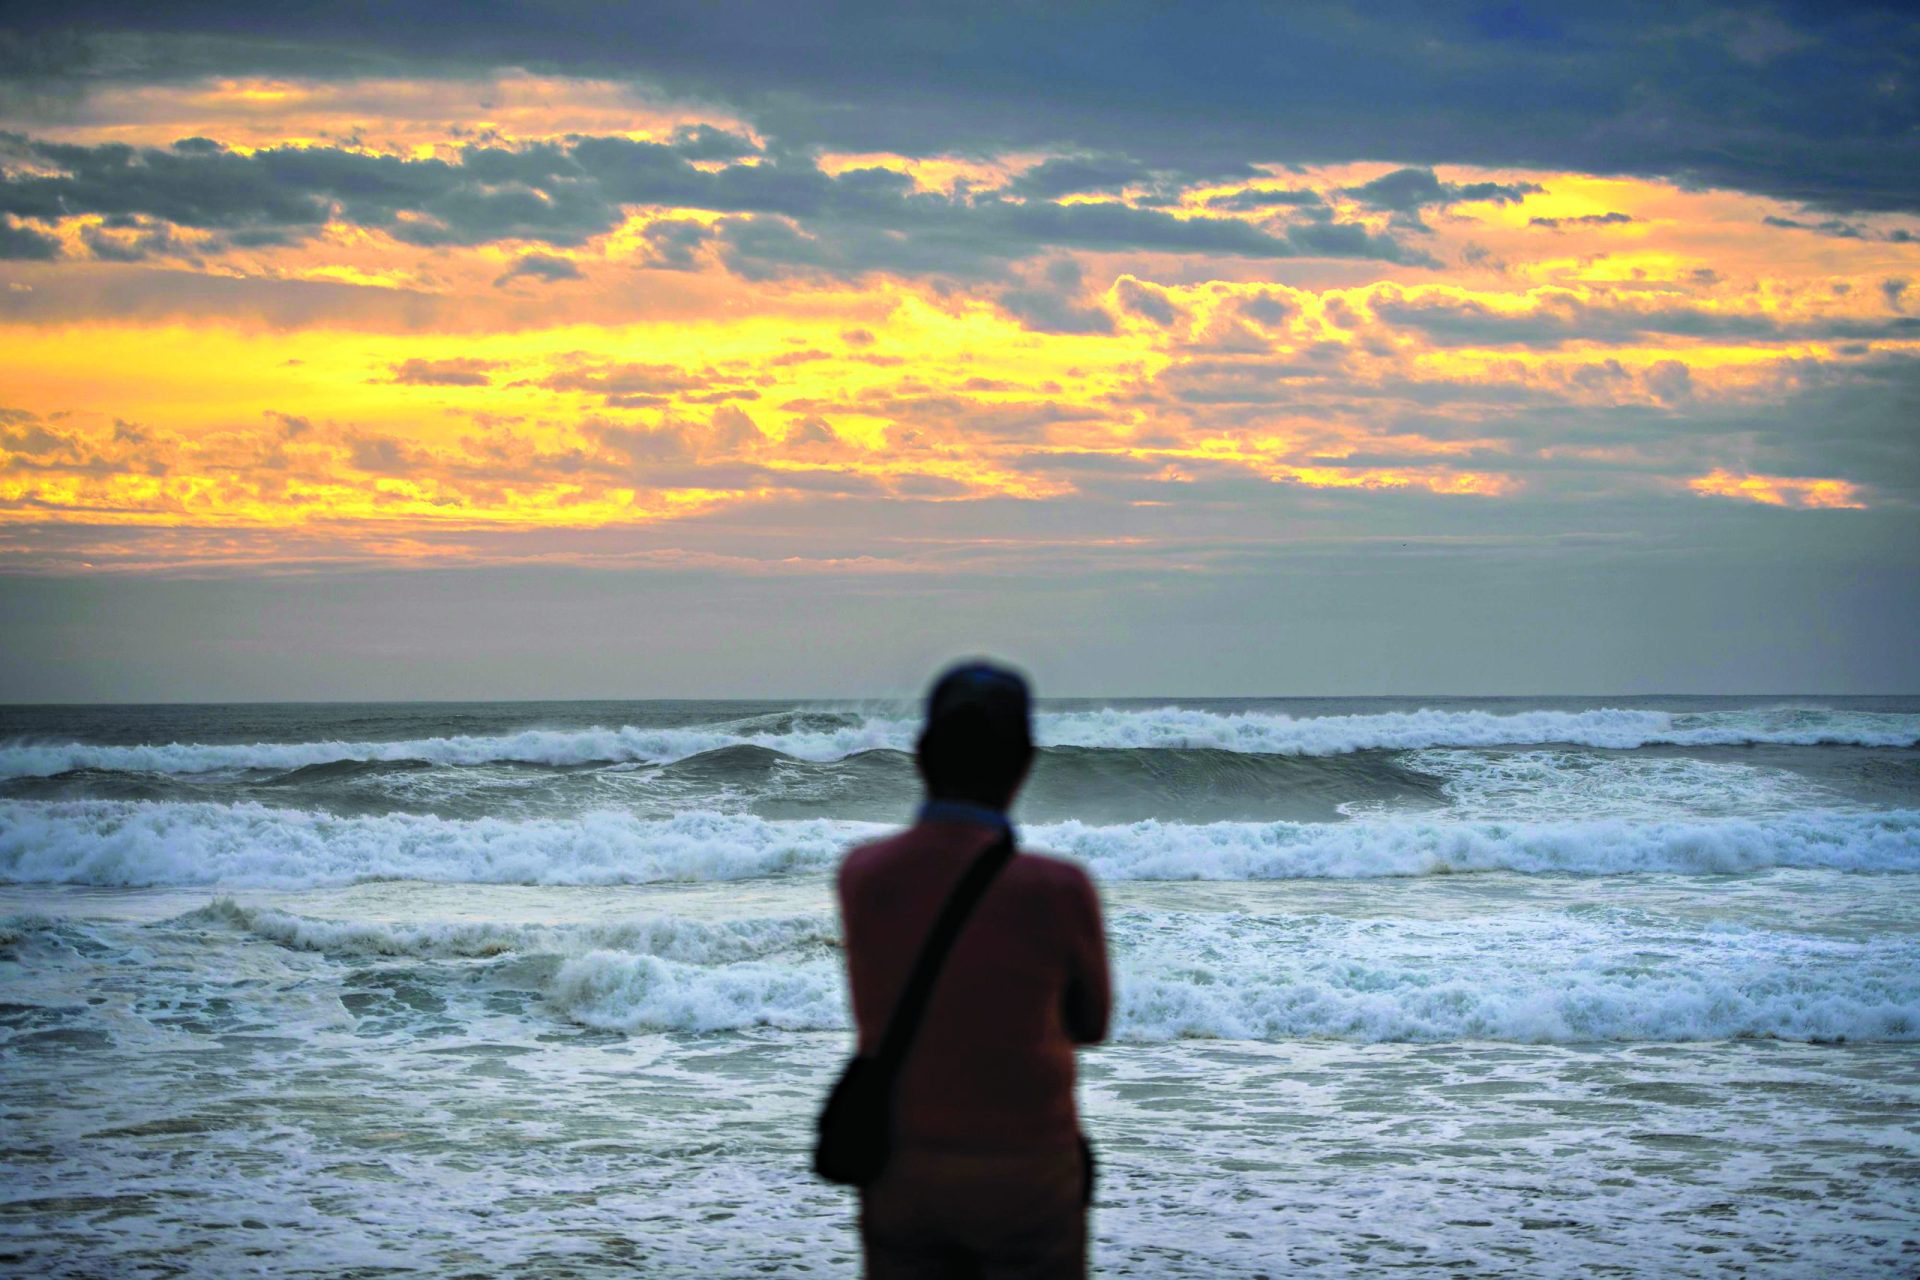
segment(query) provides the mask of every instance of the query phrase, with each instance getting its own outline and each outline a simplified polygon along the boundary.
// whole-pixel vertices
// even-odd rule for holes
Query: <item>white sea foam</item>
[[[1499,927],[1462,926],[1453,938],[1422,938],[1397,921],[1307,921],[1291,941],[1274,941],[1265,929],[1234,931],[1191,918],[1121,919],[1115,920],[1116,1012],[1113,1038],[1126,1043],[1198,1038],[1266,1041],[1325,1038],[1365,1042],[1491,1040],[1545,1043],[1680,1041],[1751,1037],[1809,1040],[1896,1041],[1920,1039],[1920,968],[1910,948],[1751,934],[1702,939],[1683,962],[1651,967],[1633,956],[1630,938],[1596,939],[1560,920]],[[698,966],[657,956],[598,951],[566,960],[545,993],[559,1013],[586,1026],[625,1031],[707,1031],[765,1025],[796,1030],[846,1026],[843,974],[832,962]]]
[[[179,919],[178,923],[236,929],[290,948],[332,955],[466,959],[525,953],[576,955],[605,950],[648,955],[684,963],[707,965],[736,963],[784,953],[824,952],[839,945],[832,919],[802,915],[703,922],[673,915],[655,915],[606,924],[530,925],[489,921],[417,922],[328,920],[224,897]]]
[[[709,1031],[768,1026],[799,1030],[840,1027],[846,1024],[846,998],[839,968],[823,964],[804,966],[758,962],[708,969],[650,955],[597,951],[564,962],[546,994],[556,1008],[573,1021],[603,1029],[629,1031],[652,1030]]]
[[[872,824],[818,820],[771,822],[744,816],[698,812],[648,820],[619,812],[597,812],[566,820],[449,819],[405,814],[348,817],[252,804],[74,801],[0,803],[0,879],[16,882],[127,886],[218,885],[291,888],[372,879],[413,879],[473,883],[603,884],[693,880],[733,880],[829,868],[850,843],[885,829]]]
[[[1267,1041],[1325,1038],[1365,1042],[1487,1040],[1544,1043],[1685,1041],[1745,1037],[1803,1040],[1904,1041],[1920,1039],[1920,957],[1898,937],[1846,938],[1671,918],[1627,910],[1574,908],[1464,920],[1123,910],[1110,919],[1117,994],[1115,1037],[1127,1043],[1202,1038]],[[843,973],[829,917],[697,921],[663,917],[621,925],[523,927],[327,921],[222,901],[177,923],[235,927],[287,946],[339,954],[360,963],[369,954],[436,961],[519,953],[526,963],[504,971],[501,981],[531,983],[556,1014],[584,1025],[625,1032],[843,1028],[847,1023]],[[413,969],[414,981],[433,981],[430,970]]]
[[[1563,744],[1619,749],[1656,745],[1826,744],[1892,747],[1920,746],[1920,715],[1794,708],[1683,714],[1623,708],[1510,713],[1429,710],[1300,718],[1258,711],[1228,713],[1167,707],[1050,713],[1039,716],[1036,731],[1042,745],[1127,749],[1213,749],[1240,753],[1323,756],[1363,750]],[[727,747],[755,746],[809,761],[834,761],[873,749],[909,750],[920,725],[912,718],[866,716],[830,729],[766,730],[746,721],[692,728],[619,727],[529,731],[497,736],[447,736],[398,741],[225,744],[184,743],[123,745],[13,741],[0,746],[0,777],[48,776],[79,769],[185,774],[251,769],[285,770],[338,761],[422,760],[449,766],[512,762],[565,766],[604,762],[662,764]]]
[[[1719,874],[1783,867],[1886,872],[1920,871],[1920,813],[1901,811],[1876,814],[1802,814],[1759,822],[1731,820],[1655,823],[1618,821],[1511,823],[1399,820],[1326,824],[1276,823],[1175,824],[1156,821],[1105,827],[1069,822],[1033,829],[1033,843],[1082,860],[1100,878],[1120,880],[1263,880],[1311,877],[1364,878],[1498,871],[1590,875],[1646,873]]]
[[[737,880],[791,874],[824,874],[850,844],[891,830],[880,824],[695,812],[657,819],[600,811],[574,819],[468,820],[401,814],[346,817],[265,806],[108,801],[0,801],[0,881],[118,886],[216,885],[290,888],[376,879],[563,885]],[[1587,875],[1646,873],[1716,874],[1786,867],[1862,872],[1920,872],[1920,811],[1810,812],[1753,820],[1634,822],[1619,820],[1512,823],[1397,819],[1335,823],[1140,823],[1106,826],[1069,822],[1026,827],[1023,843],[1079,859],[1101,878],[1116,880],[1264,880],[1308,877],[1365,878],[1498,871]]]
[[[1574,711],[1538,710],[1502,714],[1480,711],[1430,710],[1297,718],[1257,711],[1222,713],[1172,707],[1149,710],[1110,709],[1041,716],[1038,735],[1045,744],[1123,748],[1207,748],[1245,753],[1299,755],[1336,755],[1360,750],[1564,744],[1625,750],[1655,744],[1700,746],[1763,743],[1814,745],[1910,746],[1920,744],[1920,715],[1799,709],[1678,714],[1651,710],[1608,708]]]
[[[1830,808],[1846,803],[1836,792],[1790,770],[1673,755],[1615,754],[1542,747],[1528,751],[1428,750],[1412,753],[1402,760],[1407,768],[1443,778],[1449,818],[1512,821],[1553,821],[1622,818],[1657,820],[1683,814],[1690,818],[1759,817]],[[1341,811],[1360,818],[1370,812],[1366,804],[1345,805]]]
[[[1920,1040],[1920,958],[1899,939],[1840,940],[1745,928],[1558,913],[1445,922],[1315,916],[1286,919],[1184,916],[1159,923],[1122,947],[1119,1018],[1127,1039],[1212,1038],[1275,1040],[1321,1037],[1363,1041],[1499,1040],[1524,1042],[1673,1041],[1752,1037],[1810,1040]]]
[[[877,747],[900,746],[912,740],[903,722],[877,720],[839,731],[765,734],[724,729],[649,729],[630,726],[565,730],[529,730],[499,737],[462,735],[391,741],[212,744],[179,743],[130,745],[14,742],[0,747],[0,777],[47,776],[79,769],[184,774],[253,769],[287,770],[340,761],[426,761],[447,767],[512,762],[565,766],[602,762],[664,763],[727,747],[753,744],[805,759],[834,760]]]

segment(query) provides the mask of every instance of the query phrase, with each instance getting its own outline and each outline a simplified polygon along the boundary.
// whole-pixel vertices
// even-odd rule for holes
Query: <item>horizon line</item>
[[[907,694],[499,697],[219,699],[162,700],[69,699],[32,702],[0,701],[0,709],[29,709],[73,707],[225,707],[536,705],[608,703],[804,703],[920,701],[923,692]],[[1166,700],[1337,701],[1442,699],[1488,701],[1662,698],[1735,699],[1803,699],[1920,698],[1920,690],[1889,692],[1783,691],[1717,692],[1643,690],[1630,692],[1420,693],[1284,693],[1035,694],[1035,702],[1136,701]]]

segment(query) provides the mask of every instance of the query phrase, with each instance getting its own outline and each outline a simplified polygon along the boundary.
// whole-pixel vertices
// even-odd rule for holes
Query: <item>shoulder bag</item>
[[[1004,834],[975,859],[950,895],[921,950],[889,1022],[878,1052],[870,1057],[856,1055],[846,1067],[819,1116],[813,1170],[827,1181],[862,1187],[876,1180],[885,1166],[891,1145],[893,1093],[897,1079],[925,1011],[938,975],[962,927],[997,875],[1015,854],[1011,837]]]

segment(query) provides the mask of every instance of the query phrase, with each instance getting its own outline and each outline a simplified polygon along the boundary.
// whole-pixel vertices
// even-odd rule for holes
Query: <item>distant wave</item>
[[[1445,976],[1369,971],[1373,985],[1278,972],[1160,972],[1138,965],[1122,967],[1114,1039],[1124,1042],[1209,1039],[1274,1041],[1320,1038],[1365,1042],[1513,1041],[1527,1043],[1666,1042],[1737,1038],[1837,1041],[1909,1041],[1920,1039],[1920,983],[1909,966],[1895,979],[1872,980],[1841,970],[1808,978],[1782,957],[1768,971],[1731,979],[1679,970],[1663,975],[1499,975],[1491,969]],[[844,1026],[842,986],[837,971],[766,963],[709,969],[651,956],[599,951],[565,961],[546,994],[563,1015],[584,1025],[619,1031],[715,1031],[762,1025],[793,1029],[824,1029]]]
[[[1898,1041],[1920,1039],[1920,959],[1897,939],[1844,939],[1732,926],[1707,928],[1602,911],[1562,911],[1451,922],[1311,914],[1279,917],[1121,910],[1110,921],[1117,976],[1116,1038],[1134,1043],[1189,1038],[1440,1042],[1466,1039],[1547,1043],[1683,1041],[1743,1037],[1801,1040]],[[283,945],[364,961],[366,955],[513,963],[494,972],[493,985],[535,987],[557,1014],[582,1024],[619,1031],[710,1031],[746,1028],[835,1029],[845,1026],[844,981],[830,916],[705,921],[666,917],[606,925],[405,924],[319,920],[223,900],[174,923],[238,929]],[[1645,951],[1674,945],[1676,927],[1689,933],[1686,964],[1648,965]]]
[[[573,819],[459,820],[412,814],[340,816],[259,805],[106,801],[0,801],[0,881],[121,886],[206,885],[297,887],[380,879],[539,884],[605,884],[692,880],[722,881],[827,871],[850,844],[892,829],[879,824],[810,819],[780,821],[699,811],[661,819],[601,811]],[[1114,880],[1264,880],[1312,877],[1363,878],[1503,871],[1534,874],[1731,873],[1785,866],[1859,872],[1920,872],[1920,811],[1814,812],[1757,820],[1482,822],[1389,819],[1340,823],[1139,823],[1104,826],[1070,822],[1025,827],[1024,844],[1080,859],[1099,877]]]
[[[1654,745],[1709,746],[1767,744],[1909,747],[1920,745],[1920,715],[1799,709],[1682,714],[1630,709],[1496,713],[1432,710],[1297,718],[1262,712],[1223,713],[1166,707],[1065,712],[1040,716],[1037,729],[1042,745],[1118,749],[1206,749],[1255,754],[1326,756],[1365,750],[1557,744],[1623,749]],[[0,777],[49,776],[82,769],[179,774],[237,770],[298,770],[339,761],[421,761],[444,766],[519,763],[559,766],[665,763],[728,747],[752,746],[804,760],[829,761],[876,749],[910,750],[919,726],[916,720],[845,713],[811,713],[688,728],[531,729],[508,735],[435,737],[402,741],[122,745],[13,741],[0,746]]]
[[[169,803],[106,801],[0,802],[0,881],[118,886],[221,885],[292,888],[380,879],[522,884],[604,884],[745,879],[827,868],[852,842],[885,829],[876,825],[822,820],[772,821],[698,811],[663,819],[646,819],[619,812],[599,812],[563,820],[448,819],[410,814],[343,816],[255,804]]]
[[[839,945],[833,920],[824,916],[791,916],[704,923],[666,914],[604,924],[565,925],[513,924],[490,921],[431,922],[341,921],[311,917],[223,897],[176,920],[180,924],[234,928],[293,949],[353,957],[377,956],[434,959],[480,959],[519,953],[568,954],[608,949],[652,955],[682,963],[708,965],[738,963],[794,950],[829,951]]]
[[[1125,1039],[1221,1038],[1272,1041],[1312,1037],[1371,1042],[1515,1041],[1528,1043],[1663,1042],[1737,1038],[1872,1041],[1920,1041],[1920,961],[1900,939],[1840,940],[1733,927],[1689,938],[1683,961],[1648,965],[1644,952],[1674,943],[1672,922],[1634,928],[1553,913],[1448,924],[1423,920],[1303,918],[1279,922],[1293,936],[1275,939],[1270,921],[1248,930],[1239,921],[1183,919],[1178,932],[1157,929],[1120,959],[1118,1020]]]

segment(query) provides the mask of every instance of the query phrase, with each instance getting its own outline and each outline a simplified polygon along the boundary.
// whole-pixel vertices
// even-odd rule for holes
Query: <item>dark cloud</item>
[[[54,237],[31,227],[23,226],[10,219],[0,218],[0,260],[51,260],[60,256],[60,242]]]
[[[733,404],[724,404],[714,409],[710,419],[710,443],[721,450],[733,450],[762,439],[762,434],[754,420],[746,411]]]
[[[1902,317],[1888,320],[1863,320],[1848,317],[1781,319],[1765,314],[1715,311],[1689,305],[1638,307],[1549,295],[1528,312],[1503,312],[1475,301],[1444,297],[1405,297],[1389,292],[1373,299],[1373,313],[1388,324],[1419,329],[1440,346],[1510,345],[1551,349],[1573,341],[1625,342],[1649,335],[1756,340],[1822,339],[1827,340],[1908,338],[1920,333],[1920,320]]]
[[[1010,192],[1019,196],[1051,199],[1070,194],[1094,192],[1116,192],[1128,187],[1146,184],[1152,181],[1152,172],[1139,162],[1123,157],[1107,159],[1063,158],[1050,159],[1020,175],[1009,187]]]
[[[355,469],[366,473],[398,475],[408,473],[421,464],[396,438],[381,436],[363,436],[351,440],[349,463]]]
[[[582,139],[570,146],[466,147],[457,164],[439,158],[407,159],[323,146],[268,148],[242,155],[200,138],[157,149],[111,144],[89,147],[4,136],[9,146],[50,172],[14,171],[0,182],[0,212],[37,220],[84,214],[143,219],[282,242],[316,233],[331,220],[378,229],[409,243],[431,246],[520,239],[570,246],[612,228],[622,219],[621,203],[688,203],[729,209],[803,202],[801,194],[777,187],[779,175],[727,177],[754,167],[737,165],[709,175],[692,162],[714,149],[712,137],[703,133],[672,144],[635,143],[622,139]],[[794,186],[825,177],[809,166]]]
[[[1228,211],[1251,211],[1282,207],[1304,208],[1324,206],[1325,200],[1319,193],[1311,189],[1279,189],[1249,188],[1241,191],[1211,197],[1207,202],[1208,207]]]
[[[1073,248],[1113,250],[1152,249],[1274,258],[1296,256],[1296,247],[1240,220],[1203,217],[1181,218],[1158,210],[1138,208],[1118,202],[1087,202],[1071,204],[1023,203],[989,200],[977,203],[991,225],[1038,242]]]
[[[709,239],[732,270],[753,279],[805,272],[850,277],[873,271],[989,276],[1047,248],[1211,254],[1264,258],[1316,256],[1424,262],[1424,255],[1356,225],[1310,224],[1280,236],[1232,217],[1187,217],[1110,200],[1064,204],[965,191],[950,195],[918,191],[906,175],[877,167],[827,174],[808,157],[781,156],[709,170],[692,158],[715,151],[715,130],[668,144],[595,136],[513,149],[475,145],[462,149],[457,160],[399,158],[321,146],[234,152],[201,141],[164,148],[56,145],[9,135],[10,144],[54,172],[17,171],[0,180],[0,211],[31,219],[87,214],[281,241],[310,236],[332,221],[364,226],[424,247],[529,240],[570,247],[614,228],[634,206],[694,208],[730,215],[709,228],[691,220],[665,219],[645,231],[654,266],[687,269]],[[560,258],[529,254],[506,277],[564,278]]]
[[[1635,219],[1630,215],[1615,211],[1605,213],[1567,217],[1531,217],[1528,224],[1555,230],[1572,226],[1599,226],[1631,223]]]
[[[1816,222],[1767,214],[1762,220],[1763,224],[1779,228],[1801,230],[1829,237],[1854,240],[1868,240],[1903,244],[1915,242],[1919,237],[1905,227],[1882,229],[1858,222],[1839,218],[1827,218]]]
[[[661,463],[683,461],[690,457],[691,450],[682,428],[670,425],[658,429],[591,422],[584,428],[587,434],[629,467],[642,468]]]
[[[582,363],[551,374],[537,384],[549,390],[583,392],[610,398],[640,396],[664,398],[674,393],[710,387],[716,380],[712,375],[693,372],[674,365],[639,363],[596,364]],[[658,399],[646,403],[660,403]]]
[[[1521,201],[1526,195],[1543,192],[1544,188],[1534,183],[1503,184],[1491,182],[1459,184],[1441,182],[1431,169],[1407,167],[1389,173],[1366,183],[1343,190],[1368,208],[1415,217],[1424,208],[1445,206],[1463,202],[1490,201],[1501,204]]]
[[[1154,285],[1140,282],[1131,278],[1122,278],[1115,286],[1116,296],[1121,307],[1126,311],[1149,320],[1163,327],[1172,325],[1178,317],[1179,312],[1164,289]]]
[[[11,169],[0,183],[0,210],[20,217],[50,220],[76,214],[141,215],[179,226],[202,228],[235,228],[264,225],[318,230],[328,218],[326,194],[289,178],[270,151],[244,156],[188,140],[169,148],[135,148],[119,143],[93,147],[32,141],[17,135],[0,135],[0,140],[32,162],[60,170],[57,174]],[[349,163],[373,162],[362,166],[369,184],[377,173],[425,173],[402,162],[355,156]]]
[[[494,362],[471,358],[456,358],[440,360],[430,360],[415,358],[392,365],[390,381],[406,385],[447,386],[484,386],[490,384],[490,371],[496,367]]]
[[[903,10],[869,1],[802,13],[777,0],[715,6],[690,0],[587,11],[561,0],[458,12],[431,5],[246,6],[230,0],[177,0],[165,5],[14,0],[0,79],[42,96],[82,78],[186,78],[208,74],[465,74],[506,65],[625,79],[735,107],[779,145],[917,154],[1070,148],[1162,169],[1397,156],[1413,166],[1452,163],[1654,175],[1775,195],[1828,209],[1920,209],[1920,105],[1912,88],[1920,31],[1897,2],[1776,8],[1774,37],[1759,39],[1715,0],[1681,0],[1632,16],[1601,0],[1574,0],[1542,10],[1431,5],[1399,0],[1361,7],[1329,1],[1211,5],[1203,16],[1148,0],[1122,0],[1096,9],[1005,3]]]
[[[86,226],[81,229],[80,238],[95,259],[109,262],[134,263],[157,257],[173,257],[196,263],[200,260],[199,251],[165,224],[148,224],[136,219],[118,218],[99,226]]]
[[[1264,326],[1271,327],[1279,325],[1296,310],[1291,303],[1268,294],[1260,294],[1239,299],[1236,303],[1236,309],[1243,315]]]
[[[1920,359],[1903,353],[1840,366],[1806,362],[1794,382],[1792,396],[1758,425],[1735,409],[1716,407],[1707,411],[1734,427],[1761,428],[1756,439],[1768,453],[1761,461],[1785,474],[1835,475],[1871,486],[1878,493],[1920,509],[1920,451],[1913,449],[1913,423],[1920,420]],[[1808,422],[1820,424],[1817,432],[1803,429]]]
[[[529,253],[518,258],[509,269],[494,281],[496,287],[503,286],[518,278],[528,278],[549,283],[564,280],[575,280],[583,278],[578,266],[569,259],[537,253]]]
[[[705,124],[682,127],[675,133],[673,145],[677,153],[692,161],[733,161],[757,154],[759,149],[751,140],[736,133]]]
[[[838,437],[828,420],[816,415],[808,415],[792,425],[785,442],[788,446],[809,445],[832,445],[838,443]]]
[[[1402,244],[1388,235],[1371,232],[1359,223],[1308,222],[1292,227],[1287,231],[1286,240],[1299,256],[1339,258],[1369,258],[1415,266],[1437,267],[1441,264],[1429,254]]]
[[[1663,403],[1674,404],[1687,399],[1692,393],[1693,387],[1690,368],[1683,362],[1668,360],[1656,363],[1648,370],[1644,380],[1649,391]]]
[[[713,232],[706,224],[697,221],[678,219],[661,219],[647,225],[641,234],[649,249],[648,265],[660,269],[690,271],[698,269],[696,254],[701,246],[713,238]]]
[[[1043,332],[1089,334],[1108,334],[1114,331],[1113,318],[1100,307],[1084,303],[1079,299],[1084,285],[1083,269],[1073,259],[1061,258],[1047,264],[1038,277],[1025,286],[1001,290],[997,296],[998,303],[1027,328]]]
[[[1012,288],[1000,291],[996,297],[1001,307],[1027,328],[1041,332],[1085,334],[1108,334],[1114,331],[1113,317],[1099,307],[1077,303],[1070,297],[1054,290]]]

